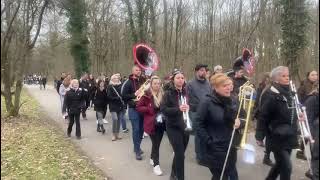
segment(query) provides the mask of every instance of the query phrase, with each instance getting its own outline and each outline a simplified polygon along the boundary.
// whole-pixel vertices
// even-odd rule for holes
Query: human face
[[[141,69],[139,67],[135,66],[134,68],[133,66],[132,73],[133,75],[137,77],[140,77],[141,75]]]
[[[235,73],[235,77],[237,78],[241,78],[244,74],[244,70],[240,69],[242,70],[240,70]]]
[[[77,89],[79,88],[79,82],[77,81],[73,81],[72,84],[72,88]]]
[[[176,88],[181,89],[184,83],[185,83],[185,79],[183,74],[180,73],[174,76],[174,84]]]
[[[282,85],[289,85],[289,71],[288,69],[284,69],[280,74],[278,78],[278,83]]]
[[[161,85],[160,79],[153,79],[152,82],[151,87],[153,91],[158,92],[159,92]]]
[[[231,80],[228,80],[226,81],[219,86],[215,87],[215,91],[220,95],[225,97],[229,97],[231,96],[231,92],[233,88],[233,85]]]
[[[201,79],[205,79],[207,74],[207,72],[206,68],[202,67],[204,68],[200,68],[196,73],[198,78]]]
[[[102,89],[104,88],[104,82],[102,80],[99,85],[99,88]]]
[[[308,77],[308,79],[312,82],[316,82],[318,79],[318,73],[316,71],[312,71],[312,73],[311,71]]]

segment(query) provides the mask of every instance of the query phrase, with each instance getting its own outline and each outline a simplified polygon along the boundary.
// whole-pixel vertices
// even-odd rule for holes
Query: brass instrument
[[[155,71],[158,69],[159,65],[159,59],[156,53],[151,47],[146,44],[142,43],[138,43],[133,46],[133,51],[134,63],[142,69],[144,70],[146,75],[149,76]],[[144,95],[146,89],[147,90],[150,86],[150,79],[147,79],[141,86],[137,91],[138,93],[135,100],[133,101],[139,101],[142,96]]]
[[[192,131],[191,121],[189,115],[189,110],[188,110],[184,112],[183,113],[183,118],[186,125],[185,131]],[[187,104],[186,99],[185,97],[181,95],[180,100],[182,105],[183,104]]]
[[[137,95],[135,100],[133,101],[139,101],[142,96],[144,95],[146,89],[147,90],[150,86],[150,79],[148,79],[144,82],[145,83],[141,85],[141,87],[136,91],[139,92],[138,95]]]
[[[310,140],[310,144],[314,143],[314,140],[311,134],[306,111],[306,107],[301,104],[298,98],[297,91],[295,86],[291,79],[290,84],[290,88],[294,95],[293,99],[294,101],[296,113],[299,119],[299,115],[302,113],[305,119],[305,120],[301,122],[301,121],[298,122],[301,133],[302,141],[305,148],[305,149],[309,149],[306,147],[305,137],[306,138]],[[306,153],[307,160],[310,172],[312,173],[311,163],[310,158],[308,153]],[[309,150],[311,151],[310,148]],[[311,155],[311,152],[310,153]]]
[[[242,138],[241,139],[239,148],[245,151],[244,153],[249,154],[254,154],[255,150],[253,145],[249,144],[247,144],[247,137],[249,124],[251,116],[251,111],[254,104],[253,101],[253,97],[255,90],[250,82],[251,81],[248,81],[240,87],[239,96],[239,100],[240,102],[236,118],[242,121],[245,121],[245,125]],[[236,128],[233,128],[233,129],[228,149],[227,153],[220,178],[220,180],[224,179],[223,178],[224,173],[228,158],[231,148],[234,137],[235,132]],[[245,119],[240,119],[240,114],[241,110],[245,110],[246,111],[246,115]],[[254,155],[251,155],[251,157],[244,160],[247,162],[253,164],[254,162]]]

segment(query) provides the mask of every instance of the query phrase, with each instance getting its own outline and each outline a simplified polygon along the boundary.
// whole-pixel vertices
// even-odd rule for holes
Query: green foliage
[[[65,180],[72,179],[104,179],[102,173],[89,164],[87,157],[83,156],[77,151],[76,146],[66,139],[61,131],[57,129],[58,127],[53,126],[45,120],[40,118],[38,102],[34,99],[27,95],[23,90],[21,96],[22,100],[27,100],[25,105],[21,107],[20,117],[1,117],[1,139],[2,143],[1,148],[1,179],[46,179],[50,180],[57,179]],[[5,111],[2,106],[1,110],[1,114]],[[0,101],[4,101],[2,97]]]
[[[292,76],[298,76],[299,68],[299,56],[303,55],[303,51],[307,45],[306,31],[308,27],[309,17],[305,5],[305,0],[280,0],[281,6],[282,4],[281,24],[282,36],[281,53],[285,63],[290,69]]]
[[[67,6],[67,15],[69,19],[67,26],[67,30],[70,35],[71,35],[70,50],[72,57],[73,55],[75,68],[76,75],[78,79],[83,72],[88,72],[89,68],[89,52],[88,47],[89,41],[87,37],[87,30],[88,26],[86,14],[86,7],[85,0],[69,0]]]

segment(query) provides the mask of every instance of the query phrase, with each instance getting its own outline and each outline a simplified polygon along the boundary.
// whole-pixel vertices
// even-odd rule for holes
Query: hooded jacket
[[[209,82],[205,79],[203,80],[199,80],[196,76],[194,79],[187,84],[187,90],[189,97],[189,99],[190,111],[195,112],[200,102],[205,98],[207,94],[210,94],[211,90],[211,88]]]

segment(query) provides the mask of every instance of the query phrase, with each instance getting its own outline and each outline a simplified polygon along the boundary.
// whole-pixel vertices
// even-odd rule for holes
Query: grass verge
[[[3,97],[1,95],[1,179],[31,179],[38,180],[47,179],[45,180],[57,179],[61,180],[68,179],[83,179],[96,180],[105,179],[103,173],[89,162],[86,156],[82,155],[71,141],[65,138],[64,134],[54,126],[41,114],[38,102],[27,94],[26,90],[23,90],[21,100],[26,102],[22,107],[19,117],[6,117]]]

